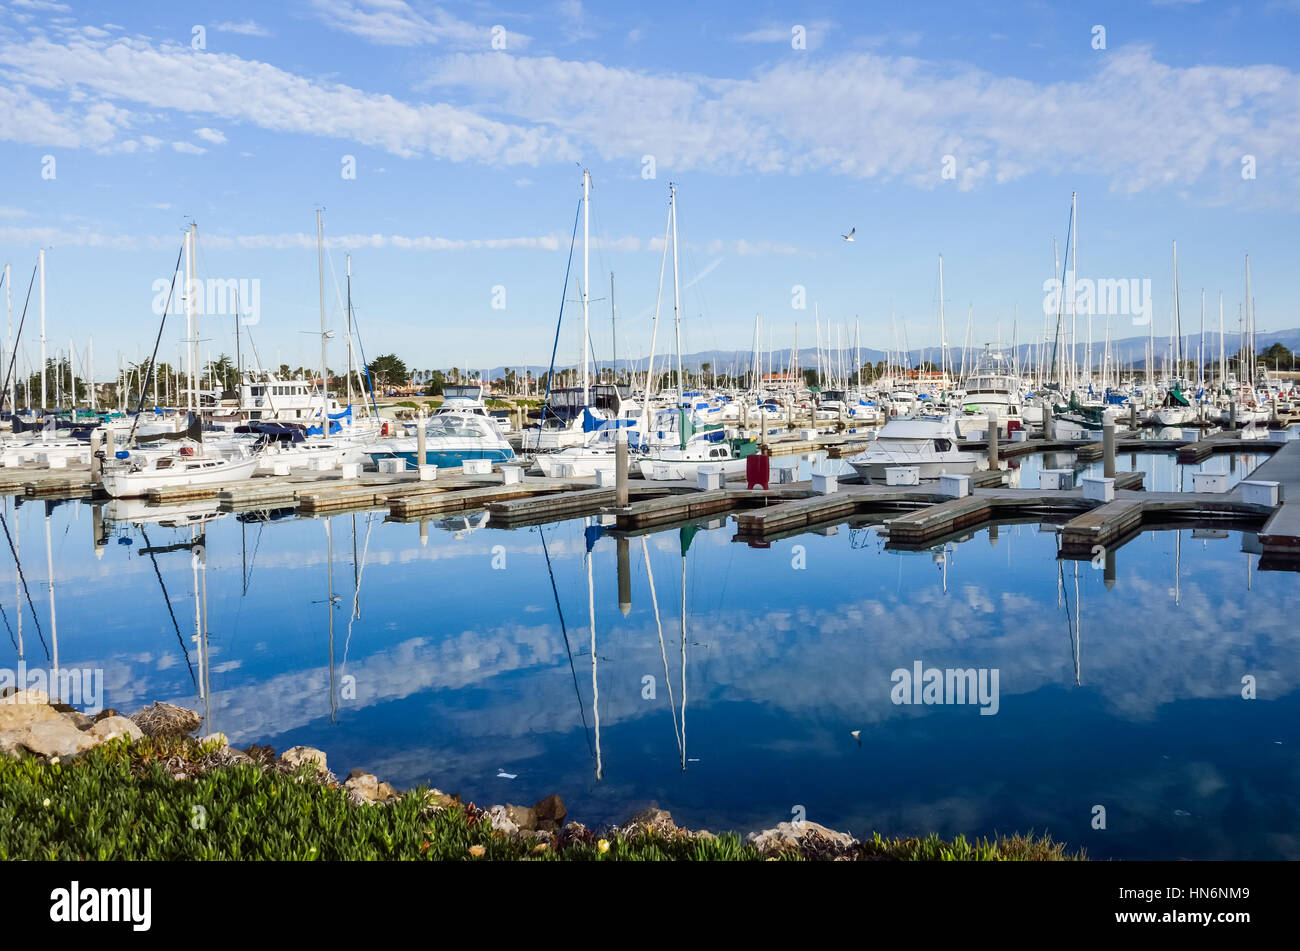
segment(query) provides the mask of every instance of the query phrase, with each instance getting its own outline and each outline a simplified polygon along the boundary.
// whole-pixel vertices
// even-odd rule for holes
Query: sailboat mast
[[[589,324],[589,206],[590,176],[588,171],[584,169],[583,176],[583,217],[584,239],[582,296],[583,318],[582,368],[583,406],[589,405],[589,357],[590,347]]]
[[[1173,330],[1174,342],[1174,370],[1173,375],[1176,379],[1180,376],[1182,355],[1181,348],[1181,325],[1178,286],[1176,239],[1173,243],[1173,269],[1174,291],[1174,326]]]
[[[43,247],[38,254],[40,262],[40,408],[45,409],[45,251]]]
[[[318,277],[320,319],[321,373],[321,422],[323,435],[328,435],[327,372],[327,362],[323,270],[323,225],[321,208],[316,210],[317,225]]]
[[[677,405],[681,406],[683,387],[682,357],[680,321],[679,282],[678,242],[675,197],[675,185],[670,182],[670,200],[673,255],[674,305],[674,315],[676,342],[677,370]]]
[[[347,378],[347,391],[348,407],[352,405],[352,388],[354,368],[354,363],[352,333],[351,275],[351,262],[350,253],[346,257],[346,266],[347,302],[346,311],[347,357],[348,361]]]

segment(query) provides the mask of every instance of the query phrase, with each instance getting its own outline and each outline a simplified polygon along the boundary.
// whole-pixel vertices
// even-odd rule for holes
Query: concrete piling
[[[1113,420],[1108,419],[1103,422],[1102,430],[1103,456],[1103,478],[1114,478],[1116,466],[1116,434]]]
[[[628,439],[626,428],[619,427],[616,435],[615,454],[615,471],[616,475],[615,494],[615,505],[622,507],[628,505],[628,478],[629,474]]]

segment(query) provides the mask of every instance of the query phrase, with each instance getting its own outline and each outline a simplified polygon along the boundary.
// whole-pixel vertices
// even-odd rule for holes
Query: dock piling
[[[1114,478],[1116,466],[1116,433],[1113,420],[1105,419],[1102,429],[1103,457],[1103,474],[1105,478]]]
[[[615,502],[617,506],[624,507],[628,505],[628,479],[629,473],[628,442],[627,429],[619,428],[616,435],[615,458]]]
[[[422,406],[417,413],[417,453],[416,468],[417,470],[426,463],[426,446],[425,413]]]
[[[987,432],[988,458],[988,469],[995,470],[999,468],[999,434],[998,425],[996,419],[990,419]]]

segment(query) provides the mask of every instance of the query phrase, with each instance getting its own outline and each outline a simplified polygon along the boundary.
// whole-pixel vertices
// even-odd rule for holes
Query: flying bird
[[[847,242],[853,242],[855,239],[856,226],[850,230],[848,234],[842,236],[843,240]]]

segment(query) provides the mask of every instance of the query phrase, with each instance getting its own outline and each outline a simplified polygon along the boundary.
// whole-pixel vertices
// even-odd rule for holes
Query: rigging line
[[[587,741],[591,755],[595,757],[595,750],[591,743],[588,725],[585,716],[585,710],[580,689],[578,685],[572,651],[567,634],[567,627],[565,623],[547,546],[545,540],[543,527],[539,526],[538,533],[542,543],[543,550],[547,565],[556,605],[572,673],[575,690],[579,702],[581,719],[584,727],[584,736]]]
[[[569,281],[573,258],[573,253],[576,240],[576,233],[582,208],[582,201],[579,200],[575,215],[567,264],[561,298],[560,312],[557,321],[556,330],[551,358],[547,376],[547,386],[542,409],[542,420],[544,422],[554,378],[555,363],[563,317],[564,306],[567,295],[567,286]]]
[[[158,349],[165,326],[167,315],[172,299],[177,274],[179,270],[185,246],[183,242],[174,268],[168,298],[165,305],[149,364],[149,368],[144,380],[141,385],[140,397],[126,444],[130,445],[134,438],[135,433],[143,407],[146,395],[155,370]],[[192,288],[186,287],[186,294],[192,293]],[[197,340],[197,328],[194,333]]]
[[[643,557],[646,568],[653,608],[664,667],[665,679],[669,694],[670,706],[675,737],[679,750],[679,758],[682,754],[682,743],[681,736],[678,726],[677,713],[672,691],[671,678],[668,670],[662,624],[657,601],[657,596],[650,561],[646,536],[642,534]]]
[[[0,511],[0,525],[3,529],[11,552],[14,558],[16,567],[31,614],[36,627],[42,646],[45,650],[47,658],[49,658],[49,650],[45,643],[42,630],[34,606],[28,585],[17,554],[4,514]]]
[[[7,614],[3,607],[3,603],[0,603],[0,616],[3,616],[4,622],[12,643],[16,651],[19,649],[15,637],[13,629],[8,619]]]
[[[345,670],[348,658],[348,654],[354,621],[359,618],[359,589],[361,578],[367,558],[371,529],[373,525],[373,513],[369,513],[367,521],[367,530],[360,563],[357,572],[352,614],[349,619],[343,654],[342,669]]]
[[[197,681],[191,660],[177,621],[155,554],[149,541],[145,527],[141,524],[140,529],[160,587],[179,642],[186,660],[192,681],[197,689]]]
[[[14,339],[14,349],[10,356],[10,361],[5,380],[3,389],[0,393],[0,406],[3,406],[5,395],[9,393],[9,388],[21,341],[21,336],[39,264],[34,266],[17,332]],[[10,409],[17,412],[16,405]],[[27,401],[30,408],[30,395]]]

